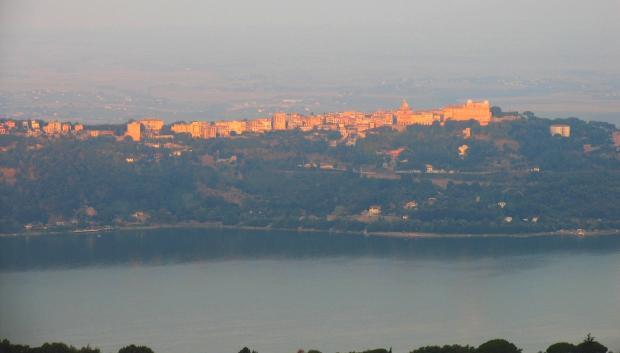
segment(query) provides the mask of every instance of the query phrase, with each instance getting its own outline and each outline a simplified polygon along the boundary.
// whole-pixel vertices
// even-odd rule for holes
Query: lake
[[[306,233],[189,229],[167,229],[94,234],[0,237],[0,336],[18,343],[37,345],[47,341],[62,341],[77,345],[91,344],[111,353],[130,343],[150,345],[157,353],[235,353],[246,345],[262,353],[282,353],[314,348],[330,353],[392,346],[395,352],[407,352],[422,345],[459,343],[475,345],[499,336],[510,340],[528,352],[536,352],[557,341],[578,342],[589,332],[615,352],[620,350],[620,237],[490,237],[406,239]]]

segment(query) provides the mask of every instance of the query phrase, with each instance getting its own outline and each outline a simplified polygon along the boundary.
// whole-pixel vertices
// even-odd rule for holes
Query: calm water
[[[394,239],[310,234],[199,230],[155,231],[37,237],[0,238],[0,336],[18,342],[32,344],[60,340],[77,345],[94,344],[109,353],[128,343],[148,344],[159,353],[236,353],[246,344],[263,353],[295,352],[299,348],[319,348],[326,353],[392,345],[396,352],[405,352],[420,345],[452,343],[477,344],[494,337],[507,337],[529,352],[544,350],[550,343],[561,340],[577,341],[590,332],[616,352],[620,349],[620,237],[595,237],[584,239],[569,237],[511,238]]]

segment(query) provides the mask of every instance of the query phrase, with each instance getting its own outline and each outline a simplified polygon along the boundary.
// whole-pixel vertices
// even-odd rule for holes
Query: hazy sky
[[[48,69],[67,74],[55,80],[85,83],[97,71],[114,69],[168,72],[183,69],[201,70],[206,75],[215,75],[240,85],[260,85],[291,92],[302,84],[315,90],[325,85],[336,91],[341,85],[349,88],[371,82],[375,84],[400,78],[510,77],[567,79],[575,74],[590,80],[607,80],[596,84],[596,95],[620,99],[620,84],[614,80],[620,76],[620,0],[445,0],[437,1],[395,0],[372,1],[360,0],[319,0],[305,1],[283,0],[174,0],[0,0],[0,89],[11,89],[33,69]],[[160,83],[173,83],[179,76],[157,77]],[[38,85],[30,78],[29,85]],[[490,89],[481,93],[489,96]]]
[[[608,31],[617,30],[620,4],[617,0],[576,1],[572,0],[527,0],[515,1],[493,0],[454,0],[432,1],[399,0],[385,1],[337,0],[292,1],[288,0],[231,0],[225,1],[199,0],[3,0],[2,7],[4,30],[19,30],[27,29],[48,30],[65,29],[76,30],[108,28],[125,30],[163,26],[206,28],[213,25],[236,26],[271,25],[288,26],[307,25],[311,26],[326,25],[341,28],[351,25],[396,24],[424,35],[449,36],[450,30],[459,29],[460,34],[477,35],[493,32],[497,35],[511,35],[507,39],[517,39],[523,35],[537,34],[548,39],[573,38],[578,41],[587,38],[594,39]],[[608,33],[610,39],[614,33]]]
[[[45,35],[60,42],[74,36],[97,33],[90,39],[95,43],[110,38],[121,41],[125,38],[148,41],[161,36],[161,45],[179,52],[192,52],[191,45],[179,37],[192,32],[192,39],[202,40],[235,53],[267,52],[280,53],[298,50],[309,55],[342,50],[347,54],[372,52],[405,57],[442,58],[442,62],[450,62],[449,58],[465,58],[486,63],[492,58],[508,60],[537,57],[542,63],[531,62],[535,67],[553,69],[558,66],[579,69],[617,69],[620,56],[620,0],[512,0],[453,0],[431,1],[399,0],[394,1],[320,0],[307,1],[273,0],[250,1],[246,0],[174,0],[0,0],[0,30],[6,39],[1,51],[10,56],[12,45],[30,36]]]

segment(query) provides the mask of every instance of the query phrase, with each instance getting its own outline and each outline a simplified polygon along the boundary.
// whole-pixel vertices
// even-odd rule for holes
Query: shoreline
[[[98,228],[91,228],[67,230],[50,230],[15,232],[16,233],[0,233],[0,238],[10,237],[38,236],[71,234],[76,235],[99,233],[121,232],[145,230],[172,229],[209,229],[232,230],[261,231],[295,232],[298,233],[318,233],[340,235],[352,235],[370,237],[381,237],[415,239],[418,238],[463,238],[486,237],[507,237],[520,238],[554,236],[569,236],[585,238],[592,236],[607,236],[620,235],[620,229],[614,229],[586,231],[580,235],[578,229],[563,229],[555,231],[535,232],[527,233],[440,233],[418,232],[378,232],[335,230],[326,230],[307,228],[285,228],[258,226],[247,226],[225,225],[217,223],[184,223],[180,224],[165,224],[143,225],[110,227],[112,226],[105,226]]]

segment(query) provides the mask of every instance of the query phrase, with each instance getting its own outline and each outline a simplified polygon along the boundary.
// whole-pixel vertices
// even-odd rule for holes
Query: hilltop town
[[[172,140],[176,135],[185,134],[197,139],[224,138],[246,134],[258,134],[274,131],[297,130],[305,132],[314,131],[332,131],[340,133],[340,141],[349,145],[354,144],[360,138],[365,138],[369,130],[386,127],[398,131],[404,131],[408,126],[415,125],[429,126],[436,123],[442,126],[449,121],[461,122],[474,121],[484,127],[492,123],[503,122],[520,119],[518,113],[503,113],[493,116],[489,102],[468,100],[465,104],[452,105],[439,109],[413,111],[404,98],[399,108],[391,111],[378,111],[370,113],[352,111],[307,115],[295,113],[276,112],[271,117],[246,120],[230,120],[179,122],[167,126],[162,118],[143,118],[127,123],[125,132],[118,135],[115,131],[95,126],[87,128],[79,122],[74,124],[55,120],[48,121],[32,120],[17,121],[9,119],[0,120],[0,135],[12,134],[30,137],[71,135],[83,138],[94,138],[102,136],[111,136],[121,140],[128,137],[135,142],[146,140]],[[557,124],[550,127],[550,134],[566,137],[570,137],[570,126],[565,124]],[[465,129],[462,133],[467,137],[471,137],[471,129]],[[614,131],[615,142],[620,141],[620,134]],[[464,155],[467,148],[463,146],[459,154]]]
[[[476,121],[482,126],[488,125],[493,119],[488,101],[477,102],[470,100],[463,104],[448,106],[440,109],[413,111],[405,99],[397,110],[390,111],[379,111],[372,113],[367,113],[352,111],[307,115],[295,113],[276,112],[271,117],[246,120],[197,121],[173,123],[169,127],[168,134],[163,134],[165,123],[163,119],[145,118],[130,122],[126,126],[126,131],[120,135],[111,130],[99,127],[86,128],[80,123],[73,124],[54,120],[46,122],[37,120],[23,121],[19,124],[13,120],[6,120],[0,124],[0,134],[20,134],[32,137],[45,135],[52,136],[73,134],[85,137],[114,136],[120,139],[128,137],[137,142],[145,139],[173,139],[173,135],[186,134],[194,138],[207,139],[211,138],[237,136],[246,133],[264,133],[269,131],[298,130],[305,132],[315,130],[338,132],[343,140],[349,143],[354,143],[356,139],[365,137],[368,130],[384,127],[388,127],[400,131],[411,125],[423,125],[427,126],[437,123],[443,124],[447,121]],[[502,121],[508,120],[505,116]]]
[[[530,112],[505,112],[486,101],[471,101],[439,109],[416,111],[404,100],[398,109],[371,113],[345,112],[306,115],[278,112],[269,117],[250,120],[195,121],[166,124],[163,119],[143,118],[120,125],[87,125],[57,121],[0,119],[0,233],[147,226],[202,224],[225,226],[376,232],[490,233],[546,232],[567,229],[589,231],[620,228],[620,177],[620,131],[612,124],[575,119],[543,119]]]

